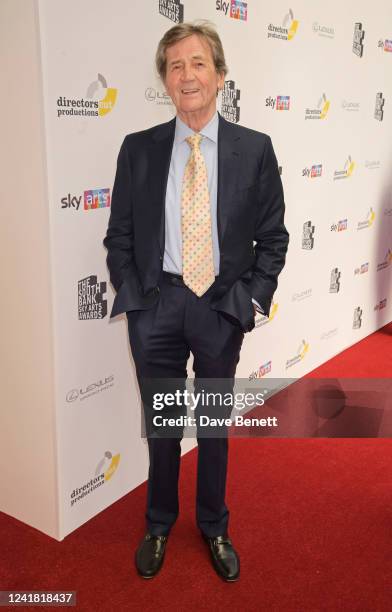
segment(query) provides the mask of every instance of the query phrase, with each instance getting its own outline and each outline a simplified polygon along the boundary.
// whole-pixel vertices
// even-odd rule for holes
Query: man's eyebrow
[[[184,60],[178,59],[177,59],[169,62],[169,66],[171,66],[182,62]],[[205,59],[206,58],[202,55],[196,54],[192,56],[192,59],[200,59],[204,61]]]

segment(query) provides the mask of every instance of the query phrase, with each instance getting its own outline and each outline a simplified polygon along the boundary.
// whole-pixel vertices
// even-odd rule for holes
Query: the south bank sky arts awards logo
[[[364,229],[370,228],[373,224],[375,219],[376,214],[371,206],[368,211],[365,219],[359,221],[357,227],[357,231]]]
[[[383,121],[384,117],[384,111],[385,99],[383,96],[382,92],[378,92],[376,95],[375,107],[374,114],[374,118],[379,121]]]
[[[75,98],[69,98],[61,95],[57,100],[57,117],[88,117],[95,118],[105,116],[113,110],[117,99],[117,88],[109,87],[104,76],[98,73],[97,79],[90,83],[87,89],[85,97]]]
[[[354,171],[355,167],[355,163],[352,158],[350,154],[346,160],[343,169],[337,170],[334,171],[333,180],[347,179],[351,177]]]
[[[330,106],[330,102],[327,98],[324,92],[319,99],[316,107],[312,108],[305,108],[305,120],[323,120],[327,117]]]
[[[82,209],[86,211],[91,210],[95,210],[101,208],[106,208],[110,207],[111,200],[110,195],[110,188],[104,188],[100,189],[95,189],[85,190],[82,195],[73,195],[69,193],[61,199],[61,209],[68,209],[78,211],[83,200]]]
[[[329,293],[337,293],[340,291],[341,281],[341,274],[340,270],[336,267],[331,270],[330,278]]]
[[[226,0],[228,1],[220,0],[216,0],[216,11],[222,13],[230,18],[242,21],[247,21],[248,13],[248,3],[241,0]]]
[[[363,312],[362,308],[359,306],[354,309],[353,318],[353,329],[360,329],[362,325],[362,318]]]
[[[228,80],[224,82],[224,86],[222,92],[221,115],[227,120],[233,123],[238,123],[240,118],[240,108],[238,105],[240,98],[240,89],[236,88],[234,80]]]
[[[361,58],[362,58],[363,54],[364,46],[365,31],[363,29],[362,23],[358,22],[354,25],[353,43],[352,46],[352,50],[354,54]]]
[[[290,7],[287,14],[284,15],[281,25],[270,23],[267,29],[267,39],[278,39],[286,41],[291,41],[295,36],[297,32],[299,24],[298,20],[295,19],[293,11]]]
[[[302,361],[305,357],[309,350],[309,343],[305,341],[307,340],[302,340],[302,341],[297,349],[296,354],[292,357],[286,361],[286,369],[287,369],[297,364]]]
[[[312,221],[309,220],[303,224],[302,239],[302,249],[307,250],[312,250],[314,247],[314,237],[315,227],[316,226],[312,225]]]
[[[159,13],[173,22],[178,24],[184,22],[184,4],[179,1],[181,0],[158,0]]]
[[[107,314],[107,300],[103,298],[107,288],[107,283],[104,281],[99,283],[96,275],[92,275],[78,281],[78,316],[79,320],[103,319]]]
[[[70,496],[70,503],[71,507],[92,493],[98,488],[106,484],[112,477],[118,468],[120,461],[120,453],[113,455],[110,451],[106,451],[102,459],[98,463],[93,477],[89,479],[86,483],[79,487],[76,487],[72,492]]]

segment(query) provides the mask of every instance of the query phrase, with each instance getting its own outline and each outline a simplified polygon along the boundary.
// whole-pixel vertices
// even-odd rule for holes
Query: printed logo
[[[354,273],[355,276],[361,275],[367,273],[369,269],[369,262],[366,262],[359,267],[355,268]]]
[[[365,168],[370,169],[368,170],[378,169],[381,167],[381,163],[380,160],[366,160],[365,163]]]
[[[103,75],[98,74],[97,80],[92,82],[87,89],[86,98],[67,98],[61,95],[57,100],[57,118],[67,116],[71,117],[86,116],[95,118],[104,116],[113,110],[117,99],[117,88],[108,87],[106,79]]]
[[[159,105],[172,105],[172,101],[170,97],[166,91],[158,90],[152,87],[148,87],[145,91],[145,99],[149,102],[153,102]]]
[[[302,341],[296,352],[295,356],[290,359],[289,358],[286,362],[286,369],[290,368],[298,363],[303,360],[309,349],[309,343],[308,343],[304,340],[302,340]]]
[[[341,104],[341,106],[344,111],[351,112],[358,112],[360,109],[360,103],[358,102],[343,100]]]
[[[159,0],[159,13],[163,16],[167,18],[175,23],[182,23],[184,20],[184,5],[178,0]]]
[[[104,485],[109,480],[110,480],[118,468],[120,460],[120,454],[113,455],[110,451],[106,451],[103,458],[98,462],[94,476],[86,483],[82,486],[74,489],[70,496],[70,503],[71,507],[98,488]]]
[[[289,41],[293,39],[297,32],[299,21],[294,19],[294,14],[291,8],[288,12],[284,17],[282,24],[282,26],[276,25],[270,23],[268,27],[267,38],[281,39],[282,40]]]
[[[235,19],[245,21],[247,21],[247,3],[241,0],[229,0],[231,1],[216,0],[216,10],[224,13],[227,17],[229,6],[230,10],[229,17]]]
[[[314,33],[315,34],[322,37],[331,38],[331,39],[335,37],[335,31],[333,27],[331,26],[320,25],[318,22],[314,22],[312,26],[312,29]]]
[[[365,229],[371,227],[374,222],[375,218],[375,213],[372,207],[371,207],[368,212],[365,220],[363,221],[359,221],[357,226],[357,230],[360,230]]]
[[[327,340],[337,335],[338,331],[338,328],[333,328],[323,333],[320,337],[321,340]]]
[[[312,178],[318,178],[322,176],[322,164],[316,164],[309,167],[311,168],[305,167],[302,171],[302,175],[303,177]]]
[[[258,312],[256,315],[255,320],[255,328],[260,327],[268,323],[273,320],[277,313],[278,309],[278,304],[273,301],[270,309],[270,313],[268,317]]]
[[[333,268],[331,272],[329,292],[332,293],[338,293],[340,289],[340,285],[341,273],[338,268]]]
[[[386,52],[392,52],[392,40],[385,39],[385,40],[380,39],[378,42],[378,47],[382,49]]]
[[[229,80],[224,82],[224,87],[222,93],[221,113],[224,118],[233,123],[238,123],[240,116],[240,108],[238,105],[240,98],[240,89],[236,89],[235,85],[235,81]]]
[[[312,250],[314,246],[314,238],[315,226],[311,224],[313,223],[310,221],[308,221],[303,224],[302,249],[308,250]]]
[[[384,216],[392,216],[392,207],[388,207],[390,208],[385,208],[383,212]]]
[[[322,120],[326,117],[330,107],[330,102],[327,98],[325,93],[324,92],[318,101],[317,108],[305,108],[305,120],[312,119]]]
[[[61,199],[62,209],[68,209],[79,210],[80,205],[83,197],[83,206],[84,210],[91,210],[110,207],[111,201],[109,188],[104,188],[100,189],[85,190],[82,196],[73,196],[69,193]]]
[[[363,50],[364,46],[363,39],[364,41],[365,32],[362,28],[362,23],[358,22],[359,23],[355,23],[354,30],[353,40],[353,44],[352,49],[354,54],[361,58],[363,55]]]
[[[353,318],[353,329],[357,329],[361,328],[362,324],[362,317],[363,311],[359,305],[356,309],[355,307]]]
[[[300,292],[295,292],[292,296],[291,300],[295,302],[298,301],[303,301],[303,300],[311,297],[312,295],[312,288],[308,288]]]
[[[355,167],[355,163],[352,159],[350,155],[349,155],[345,163],[343,170],[336,170],[334,173],[333,180],[345,179],[350,177],[351,176],[353,172]]]
[[[82,401],[90,397],[108,389],[114,386],[114,375],[109,375],[103,380],[101,379],[84,387],[70,390],[66,395],[66,402],[71,403],[78,399]]]
[[[385,99],[383,96],[382,92],[378,92],[376,95],[375,109],[374,114],[374,118],[379,121],[383,121],[384,115],[384,109]]]
[[[271,360],[263,364],[255,371],[249,375],[249,380],[258,379],[263,377],[271,371],[272,364]]]
[[[378,272],[387,268],[392,264],[392,252],[389,248],[383,260],[383,261],[377,265],[377,272]]]
[[[381,299],[379,303],[375,305],[374,310],[375,311],[379,311],[385,308],[387,304],[387,298]]]
[[[338,223],[333,223],[331,226],[330,231],[335,232],[339,232],[347,230],[348,220],[346,219],[344,219],[337,222]]]
[[[95,319],[103,319],[107,314],[107,300],[103,297],[106,292],[106,282],[98,282],[95,274],[78,281],[78,317],[80,320]]]

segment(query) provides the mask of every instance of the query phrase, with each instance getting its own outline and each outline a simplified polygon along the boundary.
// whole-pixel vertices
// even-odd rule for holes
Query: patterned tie
[[[199,297],[203,295],[215,280],[213,256],[211,218],[206,165],[200,149],[200,144],[202,137],[199,133],[185,138],[191,148],[191,153],[184,172],[181,203],[182,227],[182,254],[183,276],[184,283]]]

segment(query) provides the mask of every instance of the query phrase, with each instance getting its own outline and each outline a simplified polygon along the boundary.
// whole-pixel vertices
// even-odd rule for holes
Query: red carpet
[[[386,611],[391,609],[392,559],[392,445],[390,440],[372,439],[327,439],[287,440],[254,438],[231,440],[227,498],[231,513],[230,534],[241,557],[241,580],[229,585],[218,578],[210,565],[206,547],[195,528],[194,515],[195,468],[196,449],[183,458],[181,472],[181,514],[168,543],[165,563],[160,575],[147,582],[136,575],[133,562],[134,550],[144,532],[143,516],[146,490],[143,484],[59,543],[20,522],[0,513],[1,560],[0,565],[0,589],[77,590],[78,610],[121,611],[138,609],[146,610],[228,609],[250,611]],[[386,377],[392,375],[391,324],[352,347],[312,373],[321,377]]]

